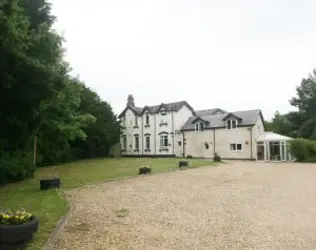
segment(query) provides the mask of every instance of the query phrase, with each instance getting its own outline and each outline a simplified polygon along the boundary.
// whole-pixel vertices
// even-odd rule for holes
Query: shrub
[[[291,140],[290,144],[291,146],[291,152],[298,162],[315,162],[316,156],[316,141],[307,140],[307,139],[298,138],[298,139]]]
[[[221,162],[221,157],[216,153],[215,152],[214,159],[213,158],[214,162]]]
[[[0,152],[0,184],[5,184],[11,182],[18,181],[33,177],[33,175],[35,171],[35,167],[33,163],[33,154],[30,152],[24,153],[26,152],[15,151],[17,152]]]
[[[27,223],[32,220],[34,216],[30,213],[29,213],[24,210],[18,210],[14,212],[0,212],[0,224],[7,225],[18,225]]]
[[[185,158],[191,159],[194,157],[191,155],[187,155],[187,157]]]

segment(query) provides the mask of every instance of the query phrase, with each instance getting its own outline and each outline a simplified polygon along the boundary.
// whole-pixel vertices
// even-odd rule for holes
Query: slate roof
[[[164,108],[167,112],[172,111],[177,111],[184,105],[186,106],[194,112],[194,109],[185,101],[178,101],[180,102],[165,103],[167,104],[162,103],[158,105],[150,106],[146,106],[142,108],[140,107],[136,107],[129,105],[123,110],[119,116],[120,117],[125,114],[125,113],[127,109],[130,109],[135,112],[134,113],[138,115],[142,115],[146,110],[150,112],[148,113],[156,113],[161,109],[159,108]]]
[[[262,118],[261,110],[257,109],[253,110],[242,111],[230,112],[225,111],[225,113],[221,114],[212,114],[217,111],[214,109],[207,109],[209,110],[204,110],[196,111],[197,116],[190,117],[187,122],[183,125],[181,130],[193,130],[195,129],[194,125],[196,119],[200,119],[207,122],[205,125],[205,129],[210,128],[217,128],[224,127],[226,126],[225,122],[230,116],[234,116],[240,118],[240,122],[239,122],[238,126],[242,126],[253,125],[255,124],[259,116],[261,116]]]
[[[212,115],[217,112],[227,113],[228,112],[224,110],[219,108],[212,108],[214,109],[198,110],[196,111],[196,115],[199,116],[203,116]]]

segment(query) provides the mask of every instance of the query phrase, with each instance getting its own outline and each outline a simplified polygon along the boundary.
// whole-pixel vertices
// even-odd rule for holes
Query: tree
[[[312,74],[310,74],[308,78],[302,80],[300,86],[296,87],[297,95],[290,100],[291,105],[298,108],[298,112],[293,112],[289,116],[292,122],[297,129],[297,135],[303,137],[312,139],[316,139],[316,70],[313,70]]]
[[[101,100],[101,98],[95,92],[88,88],[83,85],[81,93],[81,98],[80,113],[88,113],[92,115],[96,118],[96,123],[91,123],[83,129],[87,136],[86,140],[77,140],[72,143],[73,148],[80,157],[88,158],[95,157],[108,156],[110,149],[112,145],[118,142],[120,133],[120,128],[119,123],[110,105],[106,102]]]
[[[267,126],[267,130],[270,130],[283,135],[291,136],[292,128],[292,126],[285,115],[281,115],[278,110],[276,112],[270,123],[269,122],[265,125],[269,125]]]
[[[85,87],[83,83],[69,75],[70,67],[64,59],[64,50],[62,46],[63,38],[51,28],[56,18],[51,15],[51,7],[47,0],[0,0],[0,135],[0,184],[9,181],[20,180],[32,176],[34,169],[32,158],[33,143],[36,136],[38,140],[38,162],[50,164],[66,161],[72,159],[78,159],[88,155],[93,156],[106,156],[110,146],[118,140],[119,127],[115,116],[109,104],[101,100],[97,94]],[[74,149],[78,150],[81,154],[74,154]]]

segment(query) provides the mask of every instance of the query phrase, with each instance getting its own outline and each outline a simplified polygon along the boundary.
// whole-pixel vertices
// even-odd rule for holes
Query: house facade
[[[260,109],[234,112],[229,112],[218,108],[214,109],[200,110],[196,111],[185,101],[157,105],[153,106],[137,107],[135,105],[133,96],[129,95],[126,107],[119,116],[121,121],[122,131],[120,140],[121,146],[121,151],[123,156],[156,156],[185,157],[189,155],[194,157],[209,158],[213,158],[216,153],[224,159],[257,159],[256,139],[264,132],[264,121]]]

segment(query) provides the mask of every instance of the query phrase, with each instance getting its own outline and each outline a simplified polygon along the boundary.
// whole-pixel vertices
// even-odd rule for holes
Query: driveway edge
[[[66,214],[60,219],[55,227],[51,233],[49,238],[43,247],[42,250],[53,250],[56,242],[61,232],[68,221],[69,218],[71,213],[71,208],[69,205],[69,208]],[[58,194],[64,199],[66,199],[65,195],[63,191],[58,191]]]

